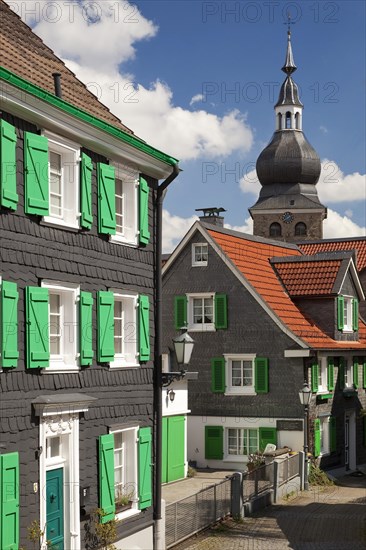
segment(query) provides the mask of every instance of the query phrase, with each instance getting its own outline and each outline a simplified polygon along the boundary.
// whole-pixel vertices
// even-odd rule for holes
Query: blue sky
[[[285,21],[288,10],[292,16],[292,42],[297,71],[293,77],[301,89],[301,98],[304,105],[303,130],[322,160],[323,170],[318,189],[320,198],[329,210],[324,236],[365,235],[366,219],[365,140],[365,1],[303,1],[299,2],[261,1],[219,2],[142,0],[133,4],[117,0],[77,0],[71,18],[70,2],[26,1],[28,13],[20,0],[6,0],[12,6],[118,117],[148,142],[179,158],[183,172],[170,188],[165,203],[165,250],[170,250],[189,228],[195,208],[220,205],[227,209],[224,220],[233,227],[251,232],[248,208],[255,203],[259,189],[254,170],[256,158],[270,139],[274,129],[274,106],[284,75],[280,69],[284,61],[287,37]],[[29,13],[32,3],[35,15]]]

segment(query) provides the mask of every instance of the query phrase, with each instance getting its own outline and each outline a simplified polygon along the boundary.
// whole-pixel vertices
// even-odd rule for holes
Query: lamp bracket
[[[176,380],[182,380],[186,375],[186,371],[182,370],[178,372],[167,372],[161,373],[161,375],[162,387],[166,387],[168,386]]]

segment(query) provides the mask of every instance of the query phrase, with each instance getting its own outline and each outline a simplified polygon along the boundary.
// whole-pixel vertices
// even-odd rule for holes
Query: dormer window
[[[208,264],[208,244],[206,243],[194,243],[192,246],[192,266],[207,266]]]
[[[355,297],[341,295],[337,297],[337,326],[339,331],[346,332],[358,331],[358,301]]]

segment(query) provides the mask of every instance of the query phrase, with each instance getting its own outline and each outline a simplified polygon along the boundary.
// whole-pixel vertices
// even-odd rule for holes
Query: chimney
[[[215,207],[213,208],[206,208],[196,209],[196,211],[200,211],[204,214],[199,217],[200,221],[212,224],[219,227],[223,227],[224,225],[224,217],[219,215],[223,212],[227,212],[224,208],[220,207],[219,208]]]
[[[61,78],[61,74],[56,72],[52,74],[52,75],[54,79],[55,94],[58,98],[62,99],[62,95]]]

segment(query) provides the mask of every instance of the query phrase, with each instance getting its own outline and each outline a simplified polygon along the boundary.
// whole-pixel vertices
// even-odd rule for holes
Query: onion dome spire
[[[281,70],[288,75],[290,75],[297,70],[297,68],[295,64],[292,50],[291,39],[291,32],[292,31],[288,30],[288,38],[286,55],[285,62]]]

